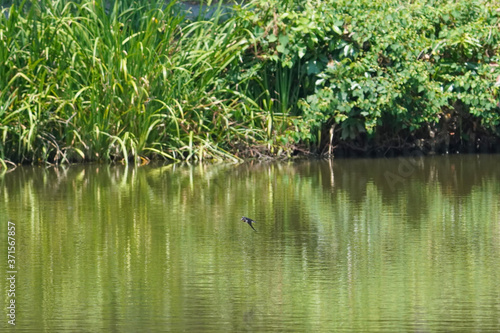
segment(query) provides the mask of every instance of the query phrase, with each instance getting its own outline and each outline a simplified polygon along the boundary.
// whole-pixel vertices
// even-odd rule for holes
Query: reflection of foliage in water
[[[299,328],[333,329],[343,324],[356,330],[384,324],[376,320],[405,318],[416,326],[421,320],[435,326],[451,311],[461,315],[464,328],[498,327],[498,322],[489,321],[496,312],[482,308],[500,296],[498,288],[500,226],[499,175],[495,156],[423,159],[399,187],[392,188],[384,182],[383,171],[398,172],[399,159],[385,160],[306,161],[294,164],[254,164],[181,167],[175,166],[132,168],[104,166],[87,166],[55,169],[21,168],[1,178],[0,215],[2,225],[7,218],[15,220],[19,227],[20,293],[26,317],[38,323],[42,317],[57,321],[85,314],[83,326],[96,329],[102,326],[127,323],[136,328],[164,325],[172,330],[218,327],[230,329],[243,327],[288,329],[291,322]],[[259,234],[252,233],[239,219],[244,213],[258,220]],[[132,323],[127,320],[138,316],[145,321]],[[115,311],[115,318],[109,319],[109,311]],[[195,312],[199,321],[192,321]],[[406,318],[417,314],[419,319]]]

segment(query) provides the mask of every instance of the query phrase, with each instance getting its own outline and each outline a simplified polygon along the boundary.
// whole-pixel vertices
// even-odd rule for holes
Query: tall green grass
[[[194,22],[186,18],[176,1],[102,0],[42,0],[33,2],[16,0],[0,14],[0,168],[7,169],[12,163],[31,162],[64,163],[76,161],[118,161],[140,163],[159,157],[171,160],[239,159],[243,156],[264,154],[289,155],[300,143],[308,149],[333,152],[338,145],[361,150],[384,147],[427,149],[433,153],[437,141],[446,149],[473,148],[484,142],[496,142],[500,136],[499,95],[499,13],[492,3],[484,0],[449,2],[437,2],[435,9],[425,0],[411,2],[354,0],[345,1],[252,0],[227,15],[227,3],[214,2],[215,12],[205,8]]]
[[[248,103],[241,103],[243,96],[228,86],[228,71],[235,71],[240,53],[250,41],[245,32],[238,29],[237,18],[230,18],[221,23],[217,14],[209,21],[186,21],[174,0],[167,5],[162,1],[143,2],[129,0],[112,2],[84,0],[80,1],[42,0],[29,5],[25,1],[4,10],[0,18],[0,158],[5,167],[5,161],[20,162],[45,162],[56,163],[78,161],[110,160],[143,162],[159,156],[172,160],[239,159],[227,151],[232,145],[263,139],[265,130],[248,129],[252,121]]]

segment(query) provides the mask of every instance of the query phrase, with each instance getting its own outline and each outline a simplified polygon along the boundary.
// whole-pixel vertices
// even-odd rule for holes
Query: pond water
[[[477,332],[500,331],[500,155],[467,155],[384,159],[361,159],[280,163],[246,163],[238,165],[148,166],[137,168],[97,165],[60,168],[20,167],[0,178],[0,272],[7,278],[7,233],[9,221],[15,224],[15,297],[2,294],[0,331],[12,327],[8,322],[8,302],[15,298],[15,331],[52,332],[125,332],[184,331],[207,332],[233,331],[340,332]],[[243,215],[255,219],[256,232],[240,220]],[[10,281],[3,278],[3,290],[8,290]]]

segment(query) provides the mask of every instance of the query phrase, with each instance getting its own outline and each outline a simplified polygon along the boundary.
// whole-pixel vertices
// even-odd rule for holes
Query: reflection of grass
[[[7,221],[5,214],[20,224],[21,259],[24,266],[20,296],[25,306],[26,318],[67,318],[83,304],[97,313],[94,320],[81,323],[90,327],[101,327],[113,303],[121,311],[137,311],[128,297],[139,295],[149,300],[139,307],[145,322],[153,323],[167,315],[189,316],[186,305],[190,299],[199,299],[199,308],[208,308],[216,314],[231,314],[223,320],[239,323],[243,313],[233,299],[252,300],[259,306],[256,316],[265,323],[276,319],[280,330],[289,331],[283,322],[301,310],[300,331],[335,331],[335,325],[359,327],[358,331],[369,331],[377,323],[366,318],[398,318],[403,321],[418,311],[418,322],[442,322],[450,308],[443,307],[442,298],[451,297],[458,305],[453,310],[465,315],[461,324],[473,325],[475,315],[486,325],[498,328],[498,322],[484,323],[497,310],[486,310],[498,299],[499,243],[499,189],[496,168],[485,174],[473,170],[476,177],[459,180],[458,189],[468,180],[475,184],[459,196],[448,191],[457,179],[438,178],[430,187],[427,181],[432,175],[444,173],[443,163],[435,163],[420,177],[408,179],[408,188],[389,199],[383,186],[366,177],[366,169],[352,168],[346,160],[345,169],[337,169],[333,163],[315,161],[298,164],[241,165],[237,167],[226,165],[183,167],[176,165],[139,169],[123,167],[20,168],[13,174],[0,178],[3,190],[0,194],[0,221]],[[239,219],[242,211],[259,219],[259,238],[253,237]],[[188,320],[172,331],[195,330]],[[380,169],[398,170],[387,161]],[[63,311],[50,306],[42,307],[46,303],[59,304]],[[213,293],[212,297],[199,297],[202,292]],[[117,320],[121,323],[127,316],[120,315]],[[203,290],[195,288],[203,281]],[[465,303],[467,310],[457,308]],[[259,310],[267,314],[260,318]]]
[[[80,4],[44,0],[27,7],[10,7],[8,19],[1,14],[0,27],[2,34],[0,52],[0,100],[3,104],[0,110],[0,160],[26,161],[123,160],[162,156],[169,159],[233,158],[226,151],[228,143],[255,139],[259,134],[256,130],[248,131],[243,118],[247,111],[221,75],[237,58],[242,46],[247,43],[231,18],[220,25],[212,22],[183,23],[174,1],[162,10],[165,2],[116,1],[113,6],[102,5],[100,1],[83,0]]]

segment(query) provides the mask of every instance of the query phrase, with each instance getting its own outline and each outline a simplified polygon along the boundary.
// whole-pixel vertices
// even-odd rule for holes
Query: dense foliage
[[[476,136],[480,133],[497,137],[500,133],[499,94],[500,73],[497,66],[500,31],[500,11],[498,2],[486,1],[386,1],[340,0],[336,1],[262,1],[248,20],[254,21],[254,33],[258,36],[259,48],[254,56],[265,60],[257,65],[263,78],[272,77],[273,87],[269,90],[279,105],[278,110],[287,111],[300,116],[296,121],[298,131],[294,136],[297,141],[320,143],[322,133],[330,134],[326,139],[327,146],[334,141],[347,142],[360,147],[372,142],[382,147],[408,141],[414,145],[417,139],[431,139],[445,141],[448,145],[458,140],[460,144],[474,144]]]
[[[217,17],[205,22],[186,22],[173,2],[164,8],[164,1],[152,2],[118,1],[111,6],[99,1],[86,1],[74,2],[46,0],[9,8],[7,17],[1,14],[0,29],[0,139],[0,158],[18,162],[39,160],[61,162],[75,160],[143,159],[149,156],[163,156],[169,159],[186,159],[210,157],[233,157],[223,149],[241,137],[254,137],[253,131],[248,125],[251,117],[243,117],[246,105],[238,103],[239,97],[229,92],[224,74],[230,64],[236,63],[240,48],[245,42],[240,31],[233,29],[232,20],[218,25]]]
[[[475,145],[480,138],[498,138],[500,134],[498,46],[500,39],[500,14],[498,2],[481,0],[452,2],[435,0],[397,1],[340,0],[336,1],[252,1],[244,6],[234,6],[233,15],[222,15],[220,10],[208,20],[192,21],[185,19],[177,3],[138,1],[71,1],[43,0],[32,4],[21,2],[4,9],[0,19],[0,161],[6,169],[6,162],[58,162],[104,160],[143,161],[159,156],[171,159],[237,158],[257,154],[291,155],[297,147],[333,153],[335,145],[342,144],[357,148],[397,146],[421,147],[442,143],[445,147]]]

